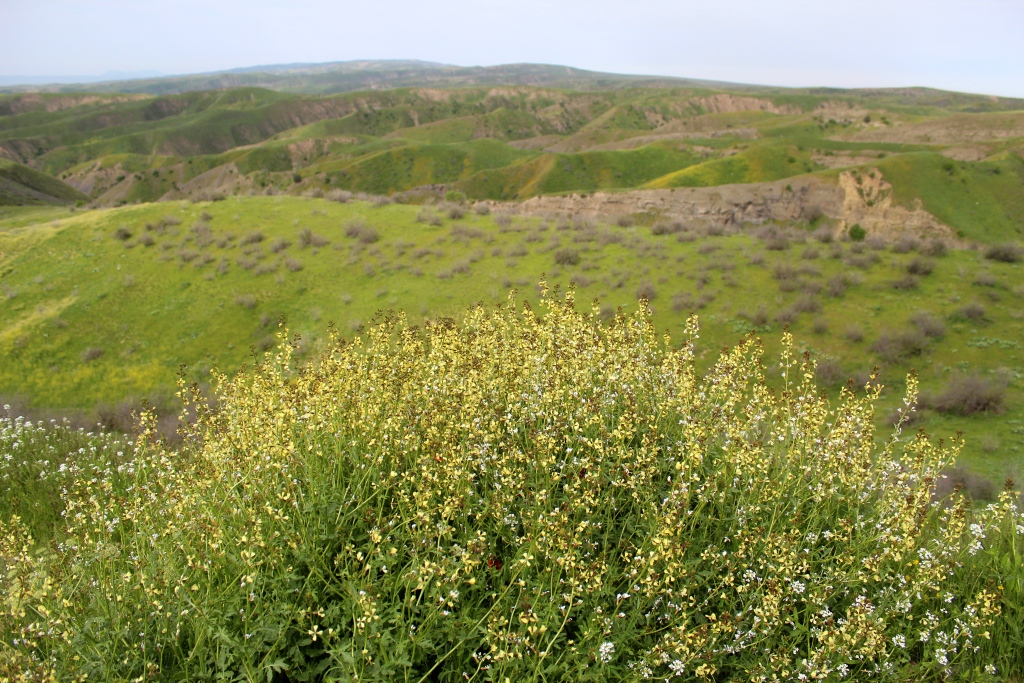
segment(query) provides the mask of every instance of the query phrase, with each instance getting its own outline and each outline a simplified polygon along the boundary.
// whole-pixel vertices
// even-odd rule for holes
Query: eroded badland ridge
[[[61,92],[21,92],[0,96],[0,157],[5,158],[3,201],[89,201],[97,206],[268,193],[304,194],[337,190],[385,195],[414,191],[462,191],[469,199],[499,202],[504,210],[527,212],[646,214],[725,225],[827,219],[837,234],[855,224],[888,239],[906,231],[969,242],[1019,236],[1024,214],[1020,190],[1024,176],[1024,101],[911,88],[882,90],[782,89],[612,75],[538,65],[517,65],[471,70],[402,62],[245,71],[202,79],[156,79],[122,84],[129,93],[96,93],[97,85],[52,87]],[[258,82],[278,90],[248,87],[190,91],[190,87]],[[362,83],[381,89],[322,95]],[[27,169],[52,177],[47,190]]]

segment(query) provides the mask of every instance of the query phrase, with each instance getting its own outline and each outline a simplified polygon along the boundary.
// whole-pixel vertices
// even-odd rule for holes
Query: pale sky
[[[689,77],[771,85],[857,87],[924,86],[968,92],[1024,97],[1024,0],[861,0],[841,3],[831,0],[634,0],[622,3],[611,0],[362,0],[0,0],[0,75],[53,76],[153,71],[169,74],[195,73],[266,64],[374,59],[419,59],[465,66],[525,62],[559,64],[601,71]]]

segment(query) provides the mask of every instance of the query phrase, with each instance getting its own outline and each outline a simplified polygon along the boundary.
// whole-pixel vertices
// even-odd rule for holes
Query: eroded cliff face
[[[855,224],[860,224],[868,233],[890,240],[908,234],[917,237],[939,237],[952,242],[957,242],[955,231],[918,206],[909,209],[892,203],[892,187],[876,168],[857,173],[843,171],[836,180],[817,177],[792,178],[773,182],[696,188],[683,188],[535,197],[519,203],[492,202],[494,210],[526,215],[577,216],[592,219],[610,218],[641,213],[655,214],[665,220],[675,220],[697,225],[737,227],[775,222],[806,222],[825,217],[838,237]]]

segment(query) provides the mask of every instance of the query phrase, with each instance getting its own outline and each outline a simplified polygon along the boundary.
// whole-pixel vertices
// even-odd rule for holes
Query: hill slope
[[[86,202],[90,198],[72,187],[49,175],[20,164],[0,159],[0,205],[18,205]]]

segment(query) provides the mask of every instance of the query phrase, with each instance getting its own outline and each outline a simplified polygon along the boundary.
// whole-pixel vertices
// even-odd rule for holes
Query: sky
[[[1024,0],[861,0],[847,4],[828,0],[515,0],[287,0],[30,0],[0,0],[0,76],[94,76],[113,72],[179,74],[208,72],[255,65],[369,59],[417,59],[466,66],[525,62],[559,64],[600,71],[686,77],[768,85],[856,87],[925,86],[958,91],[1024,98]]]

